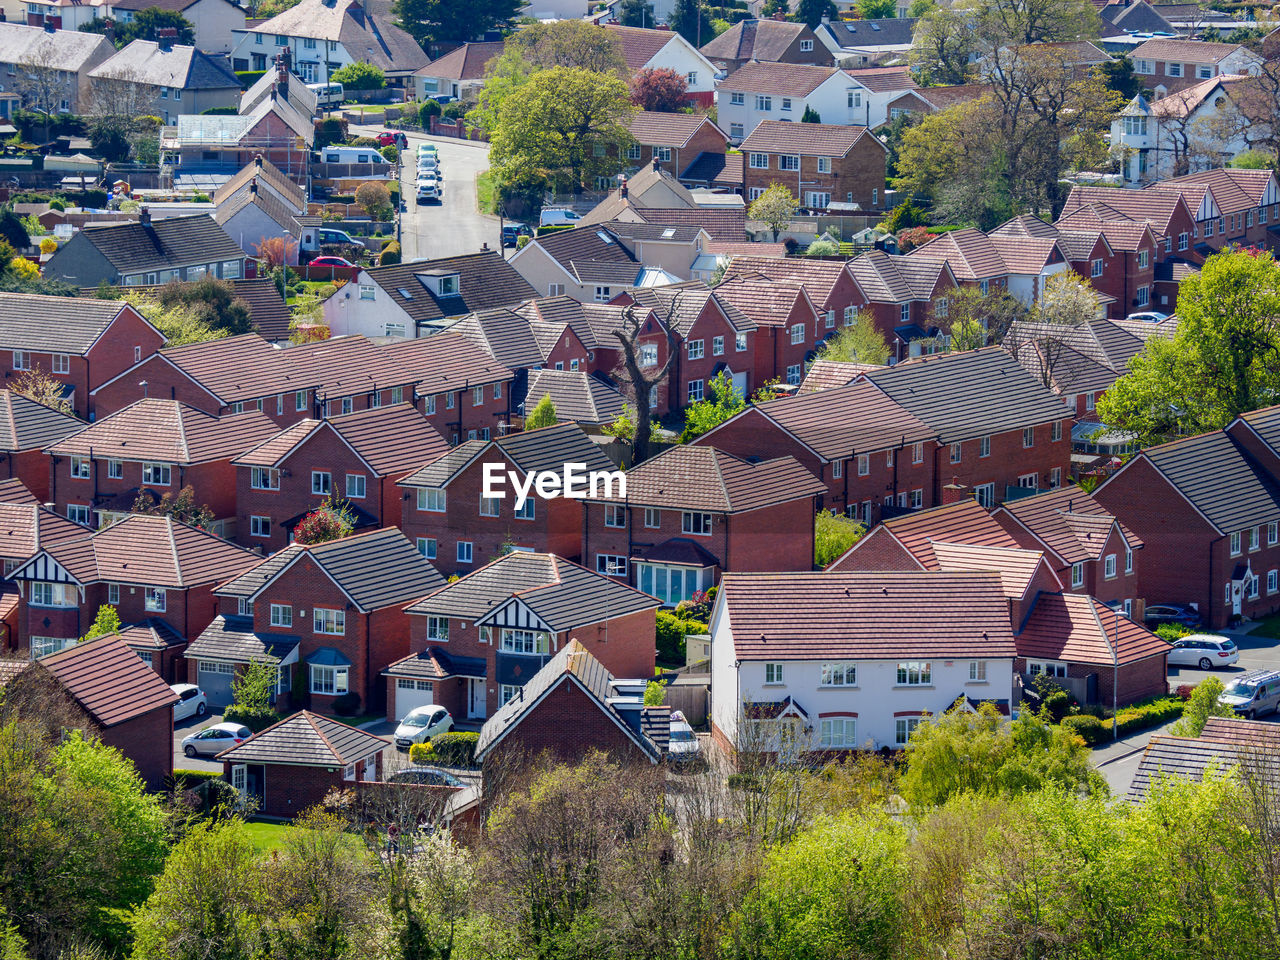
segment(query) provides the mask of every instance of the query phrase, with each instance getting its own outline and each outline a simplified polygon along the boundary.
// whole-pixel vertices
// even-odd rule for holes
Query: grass
[[[249,821],[245,826],[257,852],[264,854],[283,848],[288,831],[295,829],[291,824],[265,821]],[[364,845],[360,838],[354,835],[347,835],[344,839],[353,852],[360,852],[364,850]]]
[[[496,215],[497,187],[492,171],[484,171],[477,174],[475,178],[477,199],[477,207],[482,214]]]
[[[1251,636],[1255,636],[1264,637],[1272,639],[1280,639],[1280,615],[1264,618],[1250,633]]]
[[[357,727],[367,723],[378,722],[382,722],[386,720],[385,714],[380,713],[378,714],[368,714],[353,716],[341,716],[336,714],[326,715],[328,718],[350,726]]]

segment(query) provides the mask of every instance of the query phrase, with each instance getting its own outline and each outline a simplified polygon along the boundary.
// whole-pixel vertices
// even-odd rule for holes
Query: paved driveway
[[[222,772],[222,764],[201,756],[189,758],[184,755],[181,745],[183,738],[208,726],[221,721],[221,715],[207,714],[203,717],[192,717],[175,723],[173,740],[174,760],[174,769],[196,770],[218,772]]]

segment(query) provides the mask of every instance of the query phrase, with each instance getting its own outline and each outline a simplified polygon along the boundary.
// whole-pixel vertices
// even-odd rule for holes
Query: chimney
[[[177,29],[170,27],[157,30],[157,40],[160,51],[167,51],[171,50],[177,37]]]
[[[114,44],[114,22],[111,18],[104,21],[104,36],[109,42]]]
[[[148,207],[142,206],[139,213],[139,221],[143,227],[150,228],[151,226],[151,215]]]
[[[628,183],[626,175],[619,175],[619,197],[626,200],[628,196]]]
[[[250,181],[250,192],[251,196],[256,197],[258,193],[258,185],[256,179]]]
[[[942,488],[941,501],[943,505],[953,504],[964,500],[968,495],[969,489],[966,485],[959,483],[958,478],[953,478],[952,482],[946,485]]]
[[[656,172],[660,171],[661,168],[660,163],[656,156],[652,159],[652,169]]]
[[[279,100],[288,100],[288,81],[289,71],[285,56],[286,55],[282,54],[276,59],[277,73],[275,84],[275,92]]]
[[[490,252],[490,248],[486,240],[484,243],[483,241],[479,252],[485,253]]]
[[[254,163],[256,168],[261,169],[263,166],[263,158],[261,154],[257,154],[254,159]]]

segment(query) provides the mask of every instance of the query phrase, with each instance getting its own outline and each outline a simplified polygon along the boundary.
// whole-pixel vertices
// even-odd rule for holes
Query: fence
[[[709,713],[709,676],[680,677],[666,686],[664,702],[674,710],[680,710],[691,725],[697,726],[705,722]]]

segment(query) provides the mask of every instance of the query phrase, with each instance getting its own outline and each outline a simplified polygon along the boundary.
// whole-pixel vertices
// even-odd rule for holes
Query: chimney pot
[[[140,223],[145,227],[151,227],[151,214],[149,208],[145,206],[140,208],[139,217]]]

